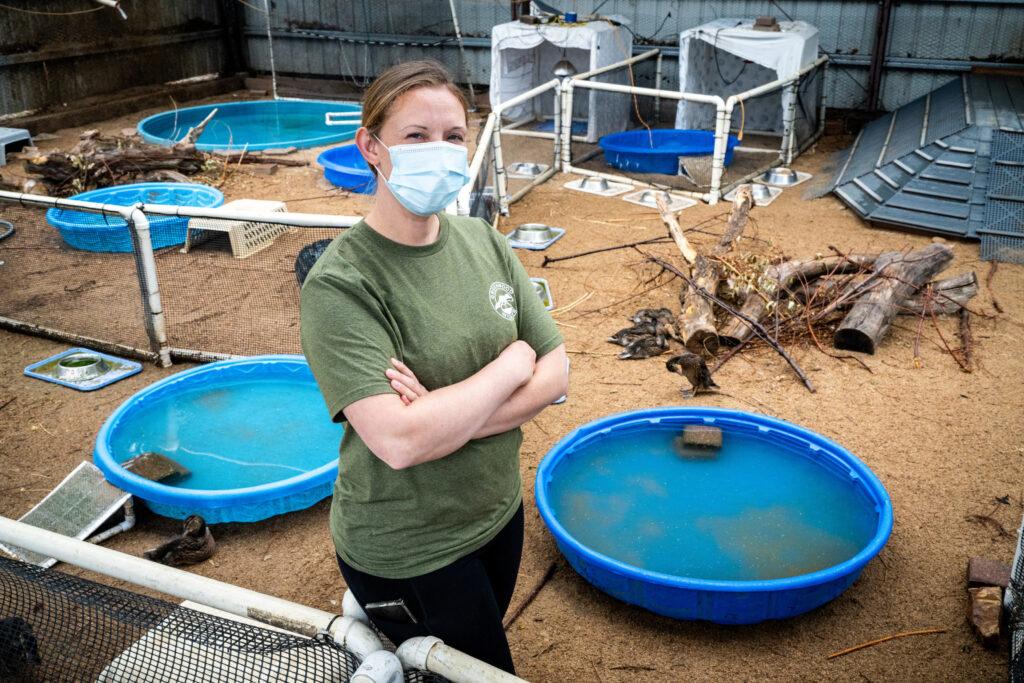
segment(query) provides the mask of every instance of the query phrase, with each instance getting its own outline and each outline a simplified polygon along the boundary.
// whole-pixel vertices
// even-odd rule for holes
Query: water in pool
[[[724,432],[722,448],[709,458],[682,457],[672,446],[679,429],[666,427],[604,435],[583,444],[559,465],[550,489],[555,515],[572,537],[593,550],[636,567],[682,577],[718,580],[769,580],[813,572],[850,559],[872,539],[878,519],[873,505],[847,480],[795,452],[752,435]]]
[[[228,387],[221,388],[208,384],[143,403],[132,415],[133,429],[118,430],[111,444],[114,457],[120,462],[144,452],[155,451],[165,454],[191,470],[191,475],[173,484],[182,488],[211,490],[249,487],[289,478],[319,468],[336,455],[343,428],[331,422],[323,399],[314,382],[298,382],[288,379],[262,379],[250,382],[233,381]]]

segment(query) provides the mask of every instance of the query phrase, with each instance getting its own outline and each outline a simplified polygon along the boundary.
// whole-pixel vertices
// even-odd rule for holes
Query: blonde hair
[[[407,92],[414,89],[424,87],[445,87],[456,97],[464,111],[468,111],[468,103],[464,95],[454,82],[450,74],[442,64],[434,60],[417,60],[398,64],[389,68],[379,75],[367,89],[364,95],[362,119],[363,125],[373,134],[378,134],[386,119],[394,102]]]

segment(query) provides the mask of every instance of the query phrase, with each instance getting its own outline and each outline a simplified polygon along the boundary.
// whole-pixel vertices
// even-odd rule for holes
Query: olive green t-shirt
[[[394,393],[384,373],[392,356],[405,362],[429,391],[451,385],[474,375],[517,338],[531,344],[539,358],[563,343],[559,331],[539,300],[524,269],[504,237],[480,219],[441,215],[438,241],[422,248],[395,243],[361,222],[334,240],[309,272],[301,294],[301,335],[303,349],[334,421],[344,421],[343,410],[353,402],[372,395]],[[339,555],[354,568],[384,578],[408,578],[439,569],[491,541],[519,507],[522,495],[518,458],[522,437],[520,428],[470,442],[444,458],[396,471],[374,455],[353,428],[347,428],[341,441],[338,478],[335,484],[330,520],[333,539]]]

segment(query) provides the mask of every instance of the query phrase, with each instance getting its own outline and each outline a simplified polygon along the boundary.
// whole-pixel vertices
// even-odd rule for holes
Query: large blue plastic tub
[[[679,157],[712,155],[714,150],[714,132],[703,130],[664,129],[643,129],[615,133],[603,137],[599,141],[607,163],[615,168],[640,173],[654,173],[677,175],[679,171]],[[726,166],[731,164],[734,150],[739,141],[737,137],[729,135],[724,162]]]
[[[305,148],[338,143],[352,138],[360,125],[358,119],[347,125],[326,126],[325,114],[333,112],[361,112],[361,105],[354,103],[307,100],[268,100],[263,101],[220,103],[168,111],[148,117],[138,124],[138,130],[143,139],[154,144],[171,145],[179,141],[216,108],[217,112],[204,129],[196,144],[197,149],[209,151],[230,149],[251,151],[290,147]]]
[[[375,175],[354,143],[325,150],[318,156],[317,161],[324,169],[324,177],[334,185],[357,193],[372,194],[376,191],[376,182]]]
[[[128,399],[102,425],[95,444],[94,461],[111,483],[142,499],[158,514],[180,519],[199,513],[210,523],[255,521],[310,506],[330,495],[338,470],[338,449],[343,428],[333,423],[304,357],[291,355],[266,355],[223,361],[193,368],[162,379]],[[179,482],[156,483],[127,471],[120,463],[144,452],[159,452],[183,464],[193,473]]]
[[[536,476],[536,500],[541,515],[554,536],[558,546],[574,569],[597,588],[619,599],[669,617],[690,620],[705,620],[726,624],[742,624],[791,617],[813,609],[837,597],[856,580],[864,566],[882,549],[890,534],[893,522],[892,505],[884,488],[867,466],[845,449],[823,436],[784,421],[750,413],[723,409],[671,407],[636,411],[609,416],[578,428],[556,444],[542,461]],[[875,531],[869,542],[850,559],[822,570],[786,578],[748,581],[699,579],[654,572],[612,558],[583,545],[564,528],[554,511],[551,484],[559,475],[559,467],[589,442],[613,433],[626,434],[668,426],[680,430],[687,424],[715,425],[724,431],[755,435],[786,446],[797,456],[812,460],[839,477],[851,479],[867,510],[873,509]]]
[[[46,213],[47,222],[59,231],[65,243],[76,249],[98,252],[133,252],[133,245],[127,222],[118,216],[91,213],[51,207]],[[183,183],[140,183],[101,188],[76,195],[71,199],[122,206],[131,206],[138,203],[188,206],[195,207],[217,207],[224,203],[223,194],[215,188],[201,184]],[[186,236],[188,218],[150,215],[148,219],[153,248],[157,249],[184,243]]]

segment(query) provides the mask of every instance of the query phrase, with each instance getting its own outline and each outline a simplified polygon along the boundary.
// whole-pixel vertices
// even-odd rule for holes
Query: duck
[[[640,337],[629,343],[625,348],[618,356],[619,359],[643,359],[659,355],[665,352],[668,347],[666,339],[664,335],[659,334],[657,335]]]
[[[669,324],[674,322],[674,316],[670,310],[666,308],[644,308],[636,311],[630,319],[635,324],[640,324],[646,322],[661,322],[664,324]]]
[[[688,398],[700,393],[710,392],[720,388],[714,381],[704,359],[700,355],[689,352],[685,352],[666,360],[666,370],[679,374],[687,379],[691,385],[691,389],[682,389],[683,396]]]
[[[190,515],[183,523],[182,532],[156,548],[144,552],[143,556],[147,559],[171,566],[184,566],[199,563],[211,557],[214,553],[216,546],[213,536],[204,519],[198,515]]]
[[[29,672],[31,667],[42,663],[38,648],[38,642],[31,626],[26,620],[18,616],[12,616],[0,620],[0,653],[4,653],[0,660],[0,679],[8,680],[8,678],[16,679],[26,676]]]

